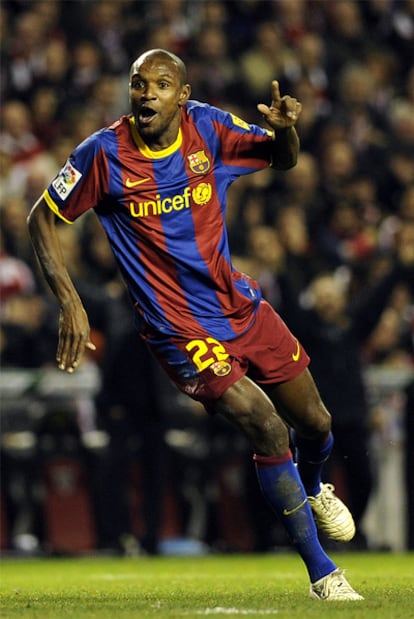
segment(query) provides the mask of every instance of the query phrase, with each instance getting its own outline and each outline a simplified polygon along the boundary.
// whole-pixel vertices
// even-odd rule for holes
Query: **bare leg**
[[[322,401],[311,374],[307,368],[295,379],[272,387],[270,397],[278,408],[278,412],[294,430],[292,434],[296,449],[296,456],[299,472],[308,496],[316,496],[320,491],[321,478],[324,462],[329,458],[333,445],[333,437],[331,431],[331,418]]]
[[[322,401],[312,376],[307,368],[299,376],[292,380],[273,386],[267,390],[272,401],[277,408],[279,413],[286,421],[301,436],[308,439],[316,439],[326,437],[330,431],[331,427],[331,417],[324,405]]]
[[[289,446],[289,434],[285,422],[279,417],[273,404],[266,394],[246,376],[230,387],[215,404],[214,410],[236,425],[250,441],[255,451],[254,457],[259,484],[263,494],[284,525],[293,544],[302,558],[307,568],[311,582],[315,582],[334,571],[336,566],[323,550],[318,539],[317,532],[304,487],[293,461]]]
[[[214,408],[215,412],[221,414],[232,423],[238,427],[249,440],[256,454],[267,456],[283,455],[287,452],[289,445],[289,437],[286,425],[277,414],[274,405],[264,392],[252,381],[248,377],[243,377],[225,392],[223,396],[218,400]]]

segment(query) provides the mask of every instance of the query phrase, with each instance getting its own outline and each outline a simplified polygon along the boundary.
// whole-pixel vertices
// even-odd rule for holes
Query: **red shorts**
[[[247,332],[232,340],[219,342],[213,337],[204,337],[188,341],[177,338],[169,338],[169,346],[157,346],[147,341],[150,348],[169,376],[179,389],[194,399],[200,401],[209,409],[212,402],[217,399],[233,384],[246,375],[259,385],[268,385],[281,383],[297,377],[309,364],[310,358],[281,318],[266,301],[261,301],[254,324]],[[167,351],[171,346],[182,352],[183,363],[170,363]]]

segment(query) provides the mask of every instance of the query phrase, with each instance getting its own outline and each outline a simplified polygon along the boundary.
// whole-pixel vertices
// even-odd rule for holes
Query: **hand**
[[[275,79],[272,83],[272,102],[270,107],[260,102],[257,106],[258,111],[263,114],[265,120],[273,130],[287,129],[295,125],[300,115],[303,106],[294,98],[288,95],[281,97],[280,95],[279,84]]]
[[[79,302],[72,302],[61,307],[59,322],[59,340],[56,358],[59,369],[71,373],[78,367],[82,358],[86,348],[92,350],[96,350],[95,346],[90,340],[90,329],[87,315],[81,303]]]

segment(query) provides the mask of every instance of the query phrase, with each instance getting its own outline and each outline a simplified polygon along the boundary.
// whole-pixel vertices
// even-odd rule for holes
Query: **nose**
[[[141,99],[144,100],[150,100],[155,98],[154,89],[152,85],[151,84],[147,84],[142,91],[141,95]]]

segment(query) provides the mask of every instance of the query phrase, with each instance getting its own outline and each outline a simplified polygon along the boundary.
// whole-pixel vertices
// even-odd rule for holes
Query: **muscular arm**
[[[28,219],[29,232],[34,250],[46,280],[60,304],[59,335],[59,340],[56,358],[59,369],[73,372],[79,364],[84,352],[85,348],[96,349],[89,337],[90,332],[89,323],[84,307],[66,268],[62,250],[56,228],[56,219],[54,214],[49,208],[43,198],[41,197],[33,207]]]
[[[299,138],[294,126],[280,130],[276,130],[276,132],[272,156],[272,164],[275,169],[282,170],[286,170],[296,165],[300,146]]]

